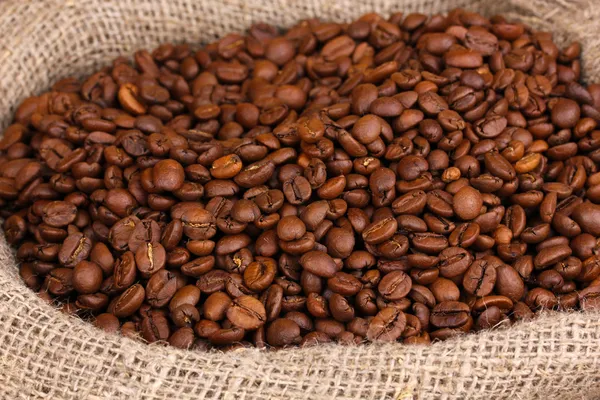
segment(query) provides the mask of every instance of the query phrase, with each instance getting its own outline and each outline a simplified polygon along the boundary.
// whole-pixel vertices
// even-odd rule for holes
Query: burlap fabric
[[[120,337],[108,335],[79,320],[65,316],[45,304],[20,282],[12,253],[2,237],[0,241],[0,398],[5,399],[142,399],[216,398],[233,399],[331,399],[428,398],[451,399],[563,399],[600,397],[600,313],[547,314],[534,321],[424,347],[395,344],[348,347],[335,345],[272,352],[249,349],[227,353],[182,351],[158,346],[149,346]],[[200,43],[246,27],[255,20],[286,26],[308,16],[344,21],[370,11],[385,13],[393,11],[435,13],[461,6],[491,15],[497,12],[553,32],[558,41],[578,40],[583,43],[585,77],[590,81],[600,78],[600,7],[593,7],[597,0],[290,0],[70,0],[34,1],[0,1],[0,127],[6,127],[17,104],[28,95],[41,92],[62,76],[87,74],[119,55],[166,41]]]

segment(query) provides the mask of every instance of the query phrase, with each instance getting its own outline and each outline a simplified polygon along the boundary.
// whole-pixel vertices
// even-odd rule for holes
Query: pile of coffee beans
[[[580,44],[558,48],[550,33],[456,9],[445,16],[367,14],[348,24],[304,20],[285,32],[266,24],[254,24],[245,35],[231,34],[196,51],[187,45],[164,44],[151,52],[139,50],[131,60],[122,58],[86,79],[67,78],[56,83],[49,92],[24,100],[0,142],[0,202],[6,238],[17,249],[21,278],[44,299],[108,331],[184,348],[278,347],[332,342],[394,341],[422,344],[529,318],[541,309],[600,309],[600,129],[600,85],[581,85]]]

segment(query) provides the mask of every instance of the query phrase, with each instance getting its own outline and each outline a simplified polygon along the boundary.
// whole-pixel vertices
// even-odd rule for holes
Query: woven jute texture
[[[108,335],[77,319],[63,315],[38,299],[19,279],[13,254],[2,237],[0,241],[0,399],[255,399],[414,399],[600,399],[600,313],[547,313],[533,321],[509,328],[480,333],[425,347],[407,346],[399,344],[348,346],[333,345],[277,351],[239,350],[230,353],[181,351],[160,346],[150,346],[124,338]],[[0,1],[0,128],[7,126],[16,107],[26,96],[41,92],[62,76],[82,75],[109,63],[114,57],[169,41],[199,44],[242,29],[259,20],[286,27],[303,18],[314,17],[330,20],[347,20],[373,10],[385,14],[395,11],[437,13],[459,6],[491,15],[498,13],[553,33],[559,44],[578,39],[583,45],[584,76],[590,82],[600,78],[600,8],[595,0],[235,0],[66,0],[40,1]]]

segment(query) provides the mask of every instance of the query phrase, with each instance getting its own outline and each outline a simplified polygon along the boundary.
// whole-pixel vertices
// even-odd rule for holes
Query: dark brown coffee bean
[[[391,217],[384,219],[380,221],[374,222],[370,224],[364,229],[362,233],[362,237],[365,242],[369,244],[376,244],[381,243],[390,238],[394,234],[397,229],[397,222],[395,218]]]
[[[534,265],[536,269],[543,269],[548,267],[566,258],[572,254],[571,248],[567,245],[556,245],[541,249],[535,257],[534,260]]]
[[[94,321],[94,325],[108,333],[114,333],[118,332],[120,328],[120,324],[118,318],[112,314],[108,313],[102,313],[97,316]]]
[[[175,294],[177,290],[177,280],[174,274],[166,270],[160,270],[151,276],[146,285],[146,300],[152,307],[159,308],[168,304],[171,299]]]
[[[480,231],[480,226],[476,223],[462,223],[457,225],[450,235],[448,239],[450,246],[458,246],[463,248],[467,248],[474,244],[477,239],[479,235]]]
[[[85,294],[89,294],[97,292],[101,286],[103,278],[103,271],[98,265],[92,262],[84,261],[80,261],[75,267],[73,271],[73,287],[78,293]]]
[[[525,298],[525,302],[532,310],[539,309],[551,309],[557,305],[557,299],[555,295],[551,292],[543,288],[538,287],[533,289],[528,292]]]
[[[278,284],[274,284],[265,291],[261,297],[261,300],[265,307],[267,320],[271,321],[277,318],[281,312],[282,302],[284,295],[284,291],[283,287]],[[308,301],[307,304],[308,307]]]
[[[92,246],[92,241],[82,233],[73,233],[65,239],[58,254],[58,258],[61,264],[67,267],[73,268],[80,262],[84,260],[89,256]]]
[[[465,186],[455,194],[452,201],[454,211],[462,220],[472,220],[480,214],[483,201],[479,191],[469,186]]]
[[[96,316],[95,325],[149,342],[163,341],[177,347],[232,350],[250,345],[279,347],[332,342],[351,344],[376,340],[423,344],[532,317],[538,309],[594,310],[600,278],[600,173],[600,139],[595,121],[600,120],[600,86],[579,84],[581,47],[577,42],[560,51],[547,33],[462,10],[434,16],[394,13],[387,19],[372,13],[344,24],[308,20],[284,32],[266,24],[254,24],[245,35],[233,33],[192,53],[188,45],[165,44],[153,51],[138,50],[131,66],[122,59],[78,83],[73,77],[58,81],[49,92],[25,99],[0,142],[0,195],[6,240],[17,248],[20,277],[47,302],[58,300],[64,312]]]
[[[589,286],[578,293],[579,302],[581,309],[586,311],[591,310],[597,310],[600,305],[599,296],[600,298],[600,286]]]
[[[261,302],[254,297],[245,295],[246,296],[241,296],[233,300],[227,311],[227,317],[234,325],[247,330],[253,330],[263,325],[267,319],[265,308]]]
[[[466,272],[463,279],[463,286],[467,292],[476,296],[487,296],[493,289],[497,279],[496,262],[484,257],[483,259],[475,260]]]
[[[175,294],[171,299],[169,303],[169,310],[172,312],[181,306],[185,304],[189,304],[195,306],[198,302],[200,300],[201,290],[200,288],[193,285],[185,285],[187,286],[180,287]]]
[[[443,250],[448,247],[448,242],[445,236],[438,234],[430,232],[423,233],[417,233],[411,234],[411,242],[414,248],[417,250],[427,254],[438,254]]]
[[[429,288],[434,296],[437,302],[440,303],[446,301],[458,301],[460,297],[460,291],[457,285],[452,281],[448,279],[444,278],[437,278],[431,282]]]
[[[157,311],[151,311],[146,315],[142,318],[141,327],[141,332],[142,336],[147,342],[152,343],[158,341],[164,341],[168,339],[170,335],[170,331],[167,318],[164,315]]]
[[[267,328],[266,337],[269,344],[273,346],[281,347],[299,343],[301,339],[300,332],[300,327],[292,320],[285,318],[280,318],[272,322]]]
[[[129,288],[124,292],[115,300],[112,313],[119,318],[127,317],[131,315],[137,311],[140,307],[145,298],[145,291],[142,285],[136,284]]]
[[[153,168],[152,173],[154,186],[159,190],[170,191],[175,191],[183,185],[185,176],[183,167],[177,161],[171,160],[160,160]]]
[[[242,187],[247,188],[263,184],[272,176],[275,169],[275,164],[271,161],[259,161],[249,165],[243,169],[236,175],[234,179],[237,184]]]
[[[600,236],[600,224],[598,224],[598,215],[600,211],[600,206],[589,202],[584,202],[577,206],[573,211],[572,217],[574,221],[578,223],[582,230],[586,233],[596,236]]]
[[[504,264],[503,264],[496,267],[497,278],[496,276],[495,291],[499,294],[505,296],[515,302],[520,300],[525,292],[525,286],[518,271],[512,267]]]
[[[326,278],[332,278],[339,269],[332,257],[322,251],[309,251],[302,256],[299,261],[303,269],[315,275]]]
[[[163,246],[159,243],[148,243],[139,247],[135,254],[135,259],[137,267],[143,277],[148,277],[165,267],[167,258],[166,252]]]
[[[410,291],[412,286],[410,278],[408,275],[401,271],[392,271],[384,276],[379,283],[378,288],[379,293],[383,296],[383,298],[389,301],[398,300],[406,296]]]
[[[213,344],[218,345],[226,345],[238,342],[244,338],[245,332],[242,328],[234,327],[229,328],[225,328],[219,329],[211,333],[208,337],[209,341]]]
[[[406,315],[400,310],[393,307],[388,307],[381,310],[370,322],[367,332],[367,339],[371,341],[385,341],[390,342],[394,341],[400,337],[406,326]]]
[[[305,177],[301,176],[297,176],[292,179],[283,183],[283,191],[287,200],[292,204],[296,205],[305,203],[310,197],[312,192],[312,189],[309,182]]]
[[[438,265],[440,274],[444,277],[449,278],[453,278],[461,275],[467,270],[473,261],[473,257],[471,253],[466,250],[459,247],[448,247],[439,254],[440,260]]]
[[[46,278],[43,286],[47,288],[48,292],[57,296],[67,295],[73,291],[73,268],[55,268],[50,270]]]
[[[243,276],[245,285],[250,289],[256,291],[261,291],[266,289],[272,282],[275,276],[277,267],[274,260],[266,257],[261,257],[260,259],[250,263],[244,272]]]
[[[77,212],[77,208],[70,203],[62,201],[55,201],[50,203],[44,207],[43,213],[42,217],[44,222],[48,225],[54,227],[60,227],[67,226],[75,220]]]
[[[300,239],[306,232],[306,227],[304,223],[301,219],[296,216],[284,216],[277,224],[277,236],[282,240],[288,241]]]

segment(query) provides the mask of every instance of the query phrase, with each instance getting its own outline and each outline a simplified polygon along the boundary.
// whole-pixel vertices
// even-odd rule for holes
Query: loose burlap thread
[[[383,344],[353,346],[327,345],[312,348],[269,351],[246,349],[226,353],[216,352],[184,351],[157,345],[151,346],[100,331],[73,317],[67,317],[43,302],[20,281],[13,253],[2,236],[0,243],[0,398],[5,399],[328,399],[539,399],[600,398],[600,313],[547,313],[533,321],[507,328],[478,333],[426,347]],[[325,20],[346,21],[369,11],[438,13],[458,6],[490,15],[498,13],[554,33],[557,42],[564,44],[577,39],[583,44],[584,79],[592,82],[600,78],[600,38],[598,34],[600,7],[593,7],[595,0],[447,0],[136,0],[67,0],[37,1],[0,1],[0,129],[9,125],[16,106],[27,96],[40,93],[61,77],[83,75],[108,64],[114,57],[169,41],[196,44],[213,40],[229,32],[245,30],[252,22],[263,21],[286,27],[303,18],[318,17]]]

